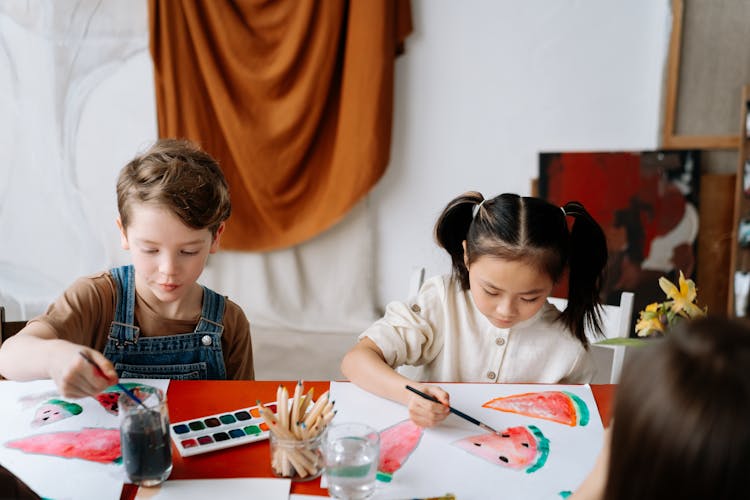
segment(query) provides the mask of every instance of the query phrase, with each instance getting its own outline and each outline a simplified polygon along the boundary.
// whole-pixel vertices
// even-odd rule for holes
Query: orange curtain
[[[230,185],[233,211],[222,239],[222,248],[241,250],[271,250],[298,244],[332,226],[374,186],[385,170],[389,157],[392,114],[394,59],[411,29],[410,0],[149,0],[151,50],[154,63],[159,136],[190,138],[219,160]]]

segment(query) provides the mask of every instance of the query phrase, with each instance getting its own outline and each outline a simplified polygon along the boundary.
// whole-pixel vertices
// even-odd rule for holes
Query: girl
[[[571,499],[609,500],[678,498],[683,499],[726,499],[747,498],[747,472],[750,468],[750,373],[750,328],[738,321],[714,317],[682,323],[665,337],[632,353],[625,364],[615,400],[614,419],[605,438],[605,447],[592,473]]]
[[[580,203],[570,202],[561,209],[541,199],[506,193],[486,201],[479,192],[468,192],[450,201],[434,227],[437,243],[451,255],[453,275],[432,278],[423,285],[417,298],[407,303],[388,304],[385,315],[359,336],[359,343],[345,355],[340,369],[349,379],[366,390],[408,406],[411,419],[420,426],[434,426],[448,415],[449,394],[437,386],[411,384],[437,398],[442,404],[431,402],[404,389],[412,381],[394,370],[406,364],[417,367],[414,377],[421,381],[517,383],[586,383],[593,374],[593,365],[587,350],[586,325],[601,332],[598,308],[600,285],[607,258],[606,241],[602,230]],[[567,269],[569,278],[568,307],[561,313],[546,301],[554,286]],[[574,218],[572,229],[568,230],[567,217]]]

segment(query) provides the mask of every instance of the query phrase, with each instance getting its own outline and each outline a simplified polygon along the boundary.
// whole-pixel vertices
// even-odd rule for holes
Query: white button
[[[201,339],[202,344],[206,346],[210,346],[212,343],[212,339],[210,335],[204,335]]]
[[[491,371],[490,370],[487,374],[487,378],[491,379],[489,380],[493,380],[497,377],[496,376],[495,372]]]
[[[498,337],[496,340],[496,344],[499,346],[503,346],[505,343],[505,339],[501,337]]]

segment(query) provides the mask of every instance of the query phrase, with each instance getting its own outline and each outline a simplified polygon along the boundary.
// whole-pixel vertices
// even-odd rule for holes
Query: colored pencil
[[[281,399],[277,403],[277,416],[279,417],[279,421],[282,427],[289,430],[289,418],[288,393],[286,387],[282,386],[281,393]]]
[[[258,400],[257,402],[260,414],[275,439],[281,440],[275,448],[270,462],[276,474],[287,477],[295,473],[301,478],[319,473],[322,467],[320,454],[306,445],[290,446],[281,442],[295,441],[300,442],[312,440],[319,437],[335,416],[334,404],[327,390],[313,403],[313,388],[305,395],[303,382],[298,380],[291,399],[286,388],[281,383],[277,389],[276,414]]]
[[[325,406],[328,401],[329,393],[327,390],[326,392],[322,394],[314,404],[308,415],[306,417],[304,421],[305,425],[309,428],[312,427],[314,422],[322,412]]]
[[[304,417],[308,407],[313,398],[314,388],[311,388],[308,392],[302,399],[300,404],[299,417],[301,419]]]
[[[299,426],[299,412],[301,403],[300,398],[302,394],[302,383],[299,379],[295,388],[292,402],[292,406],[290,410],[290,429],[295,436],[300,437]]]

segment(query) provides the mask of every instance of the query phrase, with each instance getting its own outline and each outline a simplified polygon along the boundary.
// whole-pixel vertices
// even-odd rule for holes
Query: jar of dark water
[[[140,404],[124,393],[119,396],[119,410],[121,445],[121,449],[125,470],[129,481],[140,486],[155,486],[166,480],[172,469],[171,449],[169,429],[169,420],[166,397],[161,390],[156,389],[147,397],[142,399]]]

